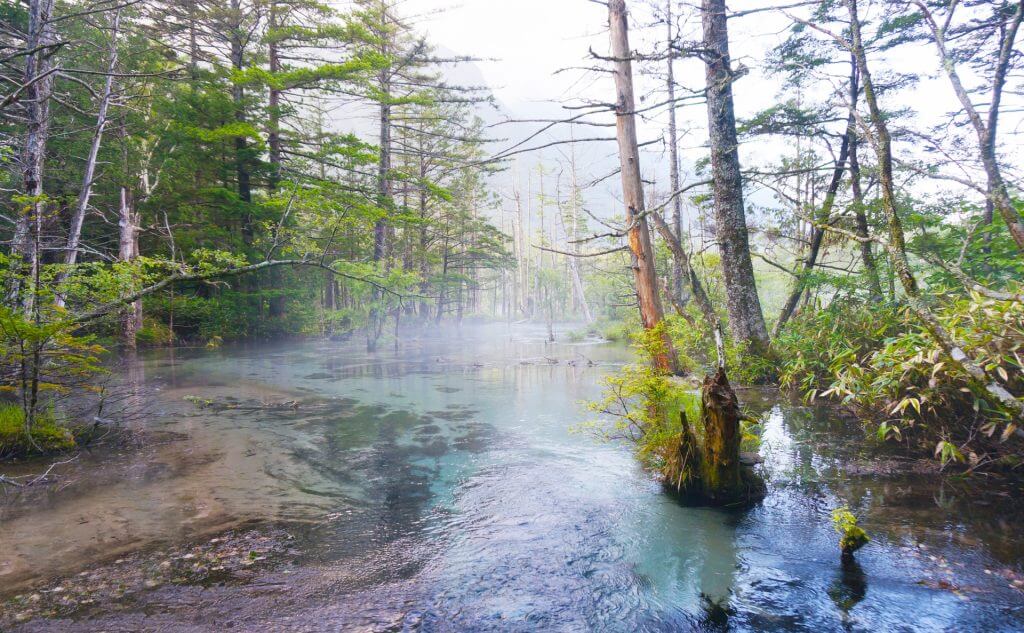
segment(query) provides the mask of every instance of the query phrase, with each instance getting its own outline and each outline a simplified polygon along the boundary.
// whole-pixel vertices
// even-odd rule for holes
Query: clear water
[[[770,393],[743,390],[740,402],[765,420],[762,450],[770,492],[762,504],[742,512],[682,507],[636,465],[628,447],[601,442],[572,428],[590,418],[581,401],[598,396],[601,376],[629,359],[629,351],[611,344],[546,343],[542,327],[492,325],[411,335],[397,348],[367,355],[360,342],[311,342],[151,353],[140,368],[149,389],[147,415],[137,422],[160,440],[93,463],[86,457],[73,467],[92,480],[28,507],[10,506],[0,514],[0,584],[74,571],[112,553],[213,531],[250,519],[299,522],[302,564],[317,586],[279,613],[312,629],[654,631],[703,630],[1007,631],[1024,629],[1024,594],[1011,583],[1022,571],[1020,488],[1012,484],[960,483],[911,474],[907,463],[887,460],[895,474],[876,474],[879,456],[862,453],[859,431],[839,422],[830,411],[799,406]],[[841,566],[829,513],[843,503],[857,511],[872,539],[853,565]],[[273,623],[278,614],[270,607],[262,621]],[[214,402],[199,409],[187,397]]]

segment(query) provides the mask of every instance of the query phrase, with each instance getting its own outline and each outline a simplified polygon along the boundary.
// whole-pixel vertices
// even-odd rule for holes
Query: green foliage
[[[632,337],[632,332],[639,328],[639,321],[636,316],[631,320],[617,320],[603,319],[597,322],[594,327],[600,334],[601,337],[609,341],[616,342],[624,342],[629,341]]]
[[[833,510],[832,519],[834,530],[840,535],[839,546],[845,556],[850,556],[869,542],[870,538],[864,530],[858,526],[858,520],[846,506]]]
[[[782,385],[802,391],[810,400],[824,396],[852,407],[863,418],[876,426],[879,440],[916,439],[922,450],[937,445],[934,453],[943,463],[966,462],[973,466],[997,460],[1015,460],[1021,449],[1013,438],[1017,427],[1012,418],[949,359],[907,309],[890,305],[868,305],[839,302],[821,311],[795,319],[776,343],[777,352],[782,360]],[[1024,304],[972,296],[951,299],[938,312],[939,320],[949,333],[963,344],[990,374],[997,377],[1015,394],[1024,394],[1021,352],[1024,347]]]
[[[75,440],[70,430],[59,425],[56,421],[52,410],[48,409],[40,412],[31,428],[26,427],[24,411],[21,406],[14,404],[0,404],[0,457],[20,457],[57,452],[70,449],[75,447]]]
[[[162,322],[151,319],[147,319],[144,323],[143,327],[138,330],[136,334],[136,341],[139,346],[144,347],[161,347],[173,344],[175,337],[173,332],[169,326]]]
[[[700,396],[684,385],[655,371],[649,360],[661,345],[661,336],[658,330],[647,332],[641,330],[635,334],[637,348],[645,362],[625,366],[619,373],[604,377],[604,390],[601,399],[587,404],[590,411],[601,414],[602,419],[589,424],[590,428],[596,429],[601,437],[610,440],[625,440],[635,444],[638,457],[646,468],[661,472],[671,463],[679,446],[682,427],[680,415],[684,413],[692,432],[700,436]]]

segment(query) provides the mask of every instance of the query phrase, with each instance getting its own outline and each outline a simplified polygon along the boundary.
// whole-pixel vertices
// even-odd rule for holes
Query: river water
[[[770,491],[762,504],[740,511],[682,507],[638,467],[628,447],[602,441],[576,427],[592,418],[582,403],[599,395],[601,377],[631,359],[622,346],[593,342],[547,344],[543,327],[492,325],[410,334],[397,347],[368,355],[360,342],[308,342],[148,353],[132,377],[144,383],[145,415],[134,421],[150,439],[142,446],[82,459],[71,466],[76,485],[0,512],[0,583],[23,583],[78,571],[117,553],[200,536],[252,520],[296,526],[296,547],[308,587],[286,605],[245,595],[204,593],[214,612],[220,599],[243,630],[608,631],[748,630],[987,631],[1024,630],[1024,550],[1020,485],[914,474],[913,463],[864,449],[863,433],[828,410],[800,406],[769,392],[741,390],[741,404],[763,420],[762,454]],[[841,565],[829,513],[843,503],[857,512],[872,539],[852,565]],[[216,621],[190,622],[187,631],[222,628]],[[116,620],[94,626],[119,631]]]

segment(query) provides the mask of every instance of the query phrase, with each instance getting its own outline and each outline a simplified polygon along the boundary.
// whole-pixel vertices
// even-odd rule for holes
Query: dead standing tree
[[[633,90],[631,52],[629,47],[627,14],[624,0],[611,0],[608,4],[611,47],[616,93],[616,127],[620,161],[623,194],[626,210],[627,234],[641,319],[644,329],[651,330],[658,328],[663,319],[663,310],[659,294],[653,250],[647,223],[640,171],[639,156],[634,110],[635,104]],[[666,332],[662,332],[663,347],[655,351],[653,361],[658,370],[668,374],[678,372],[678,362],[673,345]]]

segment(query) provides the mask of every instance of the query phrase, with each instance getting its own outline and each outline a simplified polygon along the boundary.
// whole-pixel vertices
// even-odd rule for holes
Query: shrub
[[[159,321],[151,319],[146,319],[144,325],[136,332],[136,341],[138,345],[145,347],[159,347],[171,345],[174,341],[174,334],[168,325]]]
[[[844,557],[852,557],[853,553],[868,543],[870,539],[865,531],[859,527],[857,519],[846,506],[833,510],[832,517],[833,527],[840,536],[839,546]]]
[[[783,385],[801,390],[809,400],[824,396],[850,406],[862,419],[872,420],[879,439],[913,439],[920,448],[929,450],[939,441],[935,454],[945,462],[964,461],[975,467],[997,461],[1009,466],[1019,463],[1022,451],[1013,419],[949,359],[906,308],[891,305],[857,306],[843,303],[832,306],[809,317],[796,319],[778,341]],[[1018,302],[1001,302],[973,296],[951,300],[937,314],[941,323],[990,374],[997,377],[1018,397],[1024,393],[1021,355],[1024,348],[1024,305]]]
[[[24,412],[20,406],[13,404],[0,405],[0,457],[25,456],[57,452],[74,448],[75,440],[70,430],[58,424],[51,409],[39,412],[31,429],[26,429]]]

